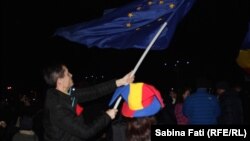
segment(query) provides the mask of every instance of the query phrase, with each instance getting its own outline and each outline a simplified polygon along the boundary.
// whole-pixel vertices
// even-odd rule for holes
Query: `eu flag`
[[[73,42],[85,45],[89,47],[110,48],[123,49],[132,48],[136,48],[145,49],[153,38],[163,23],[167,21],[167,26],[162,32],[152,48],[153,49],[158,50],[167,48],[170,42],[176,28],[179,22],[188,12],[191,8],[195,0],[137,0],[122,7],[116,9],[106,14],[102,18],[87,22],[78,24],[58,29],[55,34]]]

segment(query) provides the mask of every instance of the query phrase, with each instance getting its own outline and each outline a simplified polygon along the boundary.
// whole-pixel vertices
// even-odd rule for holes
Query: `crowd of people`
[[[187,86],[179,88],[173,88],[167,92],[161,92],[153,86],[143,83],[134,83],[134,76],[131,72],[119,79],[115,79],[89,87],[76,89],[71,89],[74,84],[70,71],[65,64],[58,64],[44,68],[44,76],[45,82],[51,87],[47,90],[42,109],[35,109],[32,100],[26,95],[20,96],[17,114],[11,114],[11,118],[7,119],[5,114],[6,110],[3,103],[1,103],[0,131],[1,139],[8,141],[19,141],[23,140],[32,141],[51,141],[60,140],[75,141],[79,140],[114,141],[150,141],[150,127],[153,125],[167,124],[177,125],[244,125],[249,124],[249,108],[247,104],[249,101],[249,89],[237,84],[233,85],[226,81],[219,81],[213,84],[205,78],[201,77],[197,78],[195,87]],[[94,119],[86,120],[88,116],[87,110],[84,103],[91,101],[95,101],[108,95],[112,96],[113,93],[112,103],[114,104],[119,95],[123,98],[122,103],[117,109],[111,106],[105,110],[104,108],[100,113],[93,111],[94,115]],[[90,111],[95,108],[89,107]]]

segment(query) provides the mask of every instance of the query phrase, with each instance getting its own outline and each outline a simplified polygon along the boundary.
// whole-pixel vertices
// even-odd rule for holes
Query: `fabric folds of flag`
[[[249,24],[249,28],[245,38],[243,42],[242,47],[239,52],[239,54],[237,58],[237,62],[238,64],[247,74],[248,75],[250,76],[250,22]]]
[[[61,28],[56,31],[55,35],[62,37],[73,42],[85,45],[89,47],[110,48],[122,49],[133,48],[138,48],[145,49],[153,38],[163,23],[167,21],[167,26],[157,40],[152,48],[153,49],[158,50],[167,48],[173,35],[177,25],[182,18],[186,15],[191,8],[195,0],[136,0],[124,6],[111,11],[104,15],[102,18],[91,21],[70,26]]]
[[[128,85],[118,88],[117,89],[114,94],[109,104],[110,107],[117,99],[120,95],[124,99],[124,103],[123,103],[121,112],[123,116],[130,117],[145,117],[155,115],[158,111],[159,113],[160,109],[164,107],[163,99],[162,98],[159,91],[154,87],[151,85],[143,83],[132,83]]]

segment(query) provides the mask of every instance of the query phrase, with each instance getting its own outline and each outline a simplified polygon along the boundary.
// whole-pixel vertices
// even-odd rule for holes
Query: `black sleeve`
[[[223,108],[224,113],[223,114],[225,115],[222,115],[223,121],[222,120],[223,124],[232,124],[233,122],[233,110],[232,105],[233,107],[232,103],[233,104],[231,99],[227,98],[229,99],[225,99],[224,102],[224,107],[223,105],[224,110]]]
[[[72,114],[72,111],[66,109],[61,105],[55,107],[55,109],[50,113],[55,115],[50,117],[54,118],[52,120],[56,125],[56,126],[69,133],[80,138],[87,139],[92,137],[101,131],[111,123],[111,118],[105,113],[104,113],[94,120],[89,124],[82,123],[80,124],[76,116],[77,115]]]
[[[116,87],[116,83],[115,80],[111,80],[106,82],[105,82],[91,87],[79,89],[77,90],[72,93],[77,99],[77,101],[81,103],[81,102],[85,102],[93,100],[98,98],[109,94],[113,92],[117,86]]]

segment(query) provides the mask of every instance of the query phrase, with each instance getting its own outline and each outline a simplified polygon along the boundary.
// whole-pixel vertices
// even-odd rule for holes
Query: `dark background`
[[[42,1],[41,0],[33,1],[5,0],[1,2],[1,31],[2,35],[1,48],[1,86],[12,86],[22,88],[41,88],[45,86],[42,76],[42,68],[47,64],[54,61],[60,61],[66,63],[73,74],[75,82],[79,84],[83,81],[94,83],[121,76],[133,69],[143,52],[143,50],[133,49],[124,50],[106,49],[90,48],[55,37],[53,34],[57,28],[102,17],[104,9],[119,7],[132,1],[130,0],[97,0],[85,1],[64,0]],[[174,37],[168,49],[160,51],[150,51],[146,58],[136,73],[136,81],[140,81],[147,82],[162,87],[170,87],[186,83],[192,82],[196,76],[204,75],[215,81],[222,79],[226,79],[230,81],[244,81],[244,73],[237,65],[235,61],[239,50],[247,31],[250,14],[249,0],[229,0],[225,1],[211,0],[197,0],[194,6],[190,12],[182,21],[178,26]],[[177,59],[180,62],[175,66]]]

